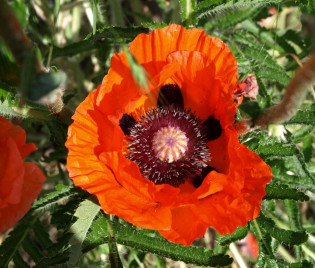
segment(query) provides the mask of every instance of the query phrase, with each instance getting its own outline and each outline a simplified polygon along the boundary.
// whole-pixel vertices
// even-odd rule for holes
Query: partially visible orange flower
[[[33,202],[37,197],[41,190],[43,182],[46,178],[38,166],[32,163],[24,163],[22,159],[37,149],[33,143],[25,144],[26,135],[24,130],[20,127],[11,123],[10,121],[0,116],[0,182],[0,233],[11,227],[19,221],[29,210]]]
[[[228,47],[219,39],[206,35],[203,30],[195,29],[187,30],[178,25],[172,25],[167,27],[153,31],[149,35],[141,34],[131,43],[129,49],[148,76],[147,89],[140,88],[134,79],[125,52],[118,53],[112,57],[110,70],[97,90],[91,93],[78,107],[73,117],[74,123],[70,126],[66,145],[69,150],[67,165],[70,177],[76,185],[97,196],[103,210],[107,213],[116,215],[140,227],[157,230],[166,238],[174,242],[189,245],[196,238],[201,237],[209,226],[213,226],[221,234],[232,233],[239,225],[244,226],[259,215],[261,202],[265,192],[265,187],[272,177],[271,169],[260,157],[239,142],[236,130],[232,126],[236,112],[236,106],[232,95],[238,81],[237,62]]]
[[[248,251],[253,258],[258,258],[259,252],[259,247],[256,236],[254,234],[250,233],[246,236],[245,241],[248,248]]]

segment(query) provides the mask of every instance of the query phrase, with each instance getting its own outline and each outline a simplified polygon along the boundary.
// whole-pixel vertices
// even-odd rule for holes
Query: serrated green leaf
[[[108,39],[112,39],[116,41],[120,39],[124,39],[131,40],[135,38],[138,35],[142,33],[149,33],[149,28],[143,27],[131,27],[127,28],[117,27],[105,27],[96,31],[95,35],[91,34],[86,36],[85,40],[74,43],[66,46],[62,48],[54,47],[53,51],[52,58],[55,58],[63,56],[71,56],[100,47],[102,45],[97,41],[104,38]]]
[[[288,266],[291,268],[312,268],[314,267],[312,263],[306,260],[301,261],[303,262],[293,263]]]
[[[291,200],[285,200],[284,203],[289,219],[290,228],[293,230],[303,230],[302,227],[300,219],[300,214],[298,206],[296,202]]]
[[[46,123],[47,127],[48,127],[51,134],[51,141],[56,143],[60,148],[64,148],[66,140],[67,140],[67,134],[68,126],[65,124],[59,121],[55,120],[47,120]]]
[[[227,3],[216,6],[211,9],[207,8],[209,7],[211,2],[219,2],[219,1],[207,1],[206,4],[200,5],[197,6],[197,9],[195,13],[195,16],[199,19],[204,18],[202,17],[209,16],[220,15],[233,11],[243,8],[253,7],[256,8],[261,8],[272,4],[276,4],[284,2],[284,0],[240,0],[236,2],[232,1],[228,1]],[[209,2],[208,6],[207,4]]]
[[[315,125],[315,110],[311,109],[313,110],[299,110],[295,116],[293,117],[288,121],[283,124],[306,124]]]
[[[56,191],[50,193],[46,196],[45,197],[38,200],[33,203],[32,210],[46,210],[55,205],[65,200],[78,194],[78,193],[74,191],[74,187],[72,186],[67,186],[59,184],[55,186],[56,190]]]
[[[27,236],[31,230],[37,219],[37,216],[33,216],[29,212],[17,225],[14,229],[14,230],[10,232],[9,237],[1,244],[0,249],[0,267],[8,267],[8,265],[11,260],[18,251],[24,240]]]
[[[141,251],[155,253],[162,257],[167,257],[176,260],[180,260],[191,264],[211,266],[222,266],[230,264],[232,260],[228,256],[221,254],[215,254],[214,251],[208,250],[204,248],[191,246],[189,247],[172,243],[163,238],[158,237],[154,237],[147,235],[147,231],[142,229],[137,228],[129,224],[121,224],[116,220],[110,222],[113,229],[114,235],[117,243],[132,247]],[[108,234],[107,225],[107,216],[100,216],[94,221],[83,245],[83,253],[99,245],[106,243]]]
[[[204,9],[208,9],[214,6],[224,2],[226,0],[204,0],[197,4],[197,9],[199,10]]]
[[[60,264],[64,264],[69,258],[69,253],[70,252],[66,251],[62,253],[59,253],[49,258],[44,258],[37,263],[33,268],[44,268],[54,266]],[[61,267],[63,266],[59,266],[57,267]]]
[[[153,29],[151,30],[160,29],[165,27],[169,24],[167,24],[163,22],[160,23],[156,22],[144,22],[140,24],[142,25],[142,26],[146,28]]]
[[[303,230],[301,222],[301,220],[299,208],[296,202],[292,200],[284,200],[284,204],[288,215],[289,221],[289,225],[292,230],[294,230],[298,231]],[[302,251],[301,246],[294,246],[295,254],[296,257],[298,261],[300,261],[302,257]]]
[[[312,157],[313,147],[313,143],[314,137],[313,133],[306,135],[303,140],[303,144],[302,151],[305,161],[306,162],[307,162],[311,161]]]
[[[221,246],[224,246],[242,239],[245,238],[249,231],[249,224],[244,227],[239,226],[231,235],[225,235],[220,237],[218,241]]]
[[[260,10],[255,8],[246,8],[238,10],[237,10],[233,12],[225,14],[216,19],[214,25],[213,23],[212,27],[217,27],[222,30],[226,29],[229,27],[235,26],[236,24],[248,19],[256,15]]]
[[[97,43],[96,43],[92,40],[84,40],[71,44],[64,46],[66,47],[61,48],[54,46],[53,49],[52,58],[54,59],[59,57],[72,56],[88,51],[98,48],[101,45]]]
[[[27,234],[24,239],[22,243],[23,248],[29,255],[35,263],[37,262],[44,257],[43,254],[43,253],[38,247],[35,242],[30,236],[30,234]]]
[[[275,49],[279,51],[279,53],[283,53],[284,51],[281,47],[277,46],[273,33],[270,32],[261,27],[256,23],[249,19],[242,22],[242,24],[243,28],[247,30],[247,31],[251,33],[261,41],[264,45],[268,45],[271,48]]]
[[[75,266],[79,260],[82,255],[82,245],[90,228],[92,224],[94,219],[100,210],[100,206],[92,201],[87,199],[80,204],[74,215],[77,219],[74,224],[70,227],[70,231],[73,235],[69,242],[71,246],[69,250],[70,254],[68,264],[71,266]]]
[[[37,220],[34,226],[34,234],[36,238],[36,239],[39,243],[43,249],[47,249],[48,247],[52,246],[53,243],[52,242],[50,239],[48,231],[45,230],[43,224],[38,220]]]
[[[281,242],[285,243],[289,245],[298,245],[303,243],[307,241],[308,237],[308,235],[303,231],[296,231],[286,230],[278,228],[273,220],[264,216],[261,212],[260,215],[256,220],[261,228],[267,233],[268,233],[273,237]]]
[[[266,185],[266,195],[263,199],[281,199],[279,200],[288,199],[300,201],[308,201],[309,197],[305,194],[304,193],[297,190],[298,189],[290,188],[284,184],[280,184],[273,182]]]
[[[14,255],[13,260],[13,261],[16,267],[23,268],[30,268],[30,266],[24,261],[19,252],[18,252]]]

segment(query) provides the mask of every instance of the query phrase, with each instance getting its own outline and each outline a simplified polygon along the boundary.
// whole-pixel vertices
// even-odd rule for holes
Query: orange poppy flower
[[[25,144],[26,135],[24,130],[20,127],[11,123],[10,121],[0,116],[0,145],[1,149],[0,154],[0,233],[11,227],[19,221],[29,210],[33,202],[37,197],[41,190],[43,182],[46,178],[38,166],[32,163],[24,163],[22,159],[37,149],[33,143]]]
[[[186,245],[190,245],[194,239],[202,236],[208,227],[212,226],[221,234],[232,233],[239,225],[244,226],[259,215],[262,198],[265,194],[265,187],[272,177],[271,169],[261,159],[258,155],[239,143],[236,130],[232,126],[236,110],[232,94],[237,85],[238,77],[236,60],[226,45],[219,39],[206,35],[203,30],[195,29],[187,30],[178,25],[172,25],[153,31],[149,35],[141,34],[130,44],[129,50],[146,72],[148,80],[146,89],[140,88],[134,79],[124,51],[112,57],[110,70],[97,90],[91,93],[78,107],[73,117],[74,122],[69,128],[66,146],[69,150],[67,167],[74,184],[97,196],[102,208],[106,213],[116,215],[135,225],[145,228],[158,230],[168,240]]]

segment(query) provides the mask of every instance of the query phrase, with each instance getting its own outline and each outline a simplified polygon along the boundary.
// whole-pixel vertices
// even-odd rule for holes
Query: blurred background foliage
[[[39,149],[26,159],[38,164],[48,177],[40,197],[34,204],[32,209],[14,228],[0,235],[0,267],[187,267],[203,266],[262,267],[313,267],[315,259],[314,173],[315,169],[313,138],[315,117],[314,89],[310,88],[299,112],[285,124],[269,126],[269,131],[255,130],[240,138],[241,142],[260,155],[272,167],[274,178],[268,186],[260,217],[231,235],[220,236],[211,227],[203,238],[196,240],[191,248],[169,243],[156,232],[137,228],[116,217],[105,215],[87,193],[73,187],[65,168],[67,151],[64,146],[71,117],[79,103],[100,84],[110,65],[110,59],[113,54],[122,50],[139,34],[174,23],[183,25],[187,28],[197,27],[205,30],[207,34],[221,38],[230,47],[238,63],[240,82],[249,74],[255,74],[259,85],[259,93],[256,100],[245,99],[239,109],[237,120],[241,120],[243,116],[256,117],[265,109],[279,102],[289,81],[298,67],[305,62],[314,49],[315,23],[315,0],[292,1],[286,0],[197,0],[12,0],[7,2],[12,9],[6,8],[6,1],[1,0],[0,6],[0,114],[26,129],[28,142],[34,142]],[[249,251],[251,243],[244,239],[250,231],[256,235],[259,246],[258,258]],[[13,30],[7,24],[14,19],[15,14],[21,27]],[[137,63],[131,61],[132,69],[137,70]]]

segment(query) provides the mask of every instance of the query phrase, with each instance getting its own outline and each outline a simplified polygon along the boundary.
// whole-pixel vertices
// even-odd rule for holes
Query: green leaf
[[[74,224],[70,227],[70,231],[73,235],[69,242],[71,246],[69,250],[70,252],[69,260],[67,263],[71,266],[75,266],[78,262],[82,254],[82,250],[81,250],[83,242],[85,239],[89,229],[92,224],[93,220],[100,210],[100,206],[92,201],[87,199],[80,204],[74,215],[77,219]]]
[[[29,212],[17,225],[14,230],[10,232],[10,236],[1,244],[0,249],[0,267],[8,267],[8,265],[11,260],[18,251],[23,242],[28,235],[31,230],[37,219],[37,216],[33,216]]]
[[[303,140],[303,145],[302,150],[305,161],[306,162],[310,162],[312,158],[313,146],[314,135],[315,134],[311,133],[307,135],[306,135]]]
[[[163,22],[160,23],[156,22],[144,22],[140,24],[142,25],[142,26],[146,28],[153,29],[151,30],[160,29],[165,27],[169,24],[167,24]]]
[[[21,268],[30,268],[30,267],[23,259],[19,253],[18,251],[14,256],[13,259],[15,266]]]
[[[98,40],[105,38],[106,39],[112,39],[117,42],[121,39],[133,40],[136,36],[142,33],[149,33],[150,29],[149,28],[138,26],[140,27],[131,27],[127,28],[117,27],[105,27],[96,31],[95,35],[91,34],[86,36],[85,40],[74,43],[66,46],[62,48],[54,47],[53,51],[52,58],[55,58],[63,56],[72,56],[83,52],[92,50],[100,47],[101,45]]]
[[[67,140],[67,134],[68,126],[65,124],[59,121],[55,120],[47,120],[46,123],[47,127],[48,127],[51,134],[51,141],[57,144],[60,148],[64,148],[66,140]]]
[[[273,220],[264,216],[261,212],[260,215],[256,220],[261,228],[265,231],[264,232],[268,233],[273,237],[281,242],[282,242],[289,245],[298,245],[303,243],[307,241],[308,237],[308,235],[304,232],[306,231],[296,231],[286,230],[278,228]]]
[[[55,254],[55,255],[49,258],[44,258],[39,261],[33,268],[46,268],[52,266],[54,266],[60,264],[64,264],[69,258],[69,252],[67,251],[64,252]],[[61,267],[63,266],[59,266],[57,267]]]
[[[38,220],[37,220],[34,226],[34,230],[35,230],[34,234],[36,238],[36,239],[39,243],[43,249],[45,249],[49,248],[53,244],[51,240],[50,239],[49,234],[44,228],[43,224]]]
[[[225,14],[216,19],[212,27],[217,27],[222,30],[226,29],[229,27],[235,26],[237,24],[252,17],[256,15],[260,10],[255,8],[242,8],[244,9],[236,10],[233,12]]]
[[[310,109],[312,110],[299,110],[295,116],[290,119],[290,120],[284,123],[285,124],[304,124],[315,125],[315,109]]]
[[[275,38],[272,32],[269,31],[264,28],[260,27],[258,24],[253,21],[248,19],[248,20],[243,21],[242,24],[243,28],[254,35],[254,36],[260,40],[260,42],[264,44],[264,46],[267,45],[271,48],[275,49],[279,51],[279,53],[283,53],[284,51],[281,47],[277,46]]]
[[[32,210],[47,210],[53,206],[57,205],[58,203],[68,199],[78,194],[78,193],[74,191],[74,187],[72,186],[67,186],[59,184],[55,186],[56,190],[56,191],[50,193],[46,196],[45,197],[38,200],[33,203]]]
[[[181,8],[181,13],[182,21],[185,26],[190,26],[192,23],[194,17],[193,13],[194,15],[195,4],[195,0],[179,0],[179,1]]]
[[[251,72],[255,73],[258,79],[263,79],[274,80],[284,86],[286,86],[290,79],[286,72],[284,68],[279,65],[268,52],[263,41],[260,42],[250,34],[247,34],[242,31],[235,34],[234,39],[239,46],[239,50],[246,58],[250,64],[251,68]]]
[[[289,221],[289,225],[292,230],[294,230],[298,231],[303,230],[301,222],[301,220],[299,208],[296,202],[291,200],[284,200],[284,204],[288,215]],[[296,246],[294,247],[296,258],[297,256],[297,260],[300,261],[302,257],[302,251],[301,246]]]
[[[43,253],[38,247],[35,242],[31,237],[30,234],[27,234],[24,239],[22,243],[23,248],[29,255],[35,263],[39,261],[39,260],[43,258]]]
[[[284,204],[289,218],[290,228],[293,230],[303,230],[302,227],[301,223],[300,216],[299,208],[296,202],[291,200],[284,200]]]
[[[229,245],[230,243],[235,242],[244,238],[245,238],[249,231],[249,224],[244,227],[239,226],[231,235],[225,235],[220,237],[218,241],[221,246]]]
[[[305,194],[301,192],[296,189],[288,187],[287,185],[275,183],[276,182],[272,182],[266,185],[266,193],[267,193],[264,199],[271,199],[269,200],[276,199],[281,199],[279,200],[288,199],[300,201],[308,201],[309,197]]]
[[[122,224],[116,220],[109,222],[113,228],[113,233],[117,242],[117,243],[132,247],[141,251],[155,253],[162,257],[167,257],[176,260],[180,260],[192,264],[210,266],[223,266],[231,263],[232,259],[225,255],[221,254],[216,254],[212,251],[204,248],[191,246],[189,247],[178,244],[174,244],[159,236],[152,237],[152,235],[147,235],[147,230],[140,229],[128,224]],[[104,216],[100,215],[93,223],[85,241],[83,245],[83,252],[90,250],[98,245],[106,243],[108,234],[107,223],[108,220],[106,215]]]
[[[301,261],[303,262],[293,263],[288,266],[291,268],[312,268],[314,267],[312,263],[306,260]]]
[[[284,2],[286,0],[240,0],[236,2],[234,1],[228,1],[227,3],[219,5],[216,6],[211,9],[207,8],[218,2],[223,2],[221,1],[205,1],[205,3],[201,5],[199,4],[195,13],[195,16],[199,19],[204,18],[202,17],[208,16],[221,15],[232,11],[234,12],[242,8],[249,8],[247,7],[260,8],[273,4],[276,4]]]
[[[52,58],[54,59],[59,57],[72,56],[88,51],[98,48],[100,45],[92,40],[85,40],[67,45],[62,48],[61,48],[54,46],[53,49]]]

